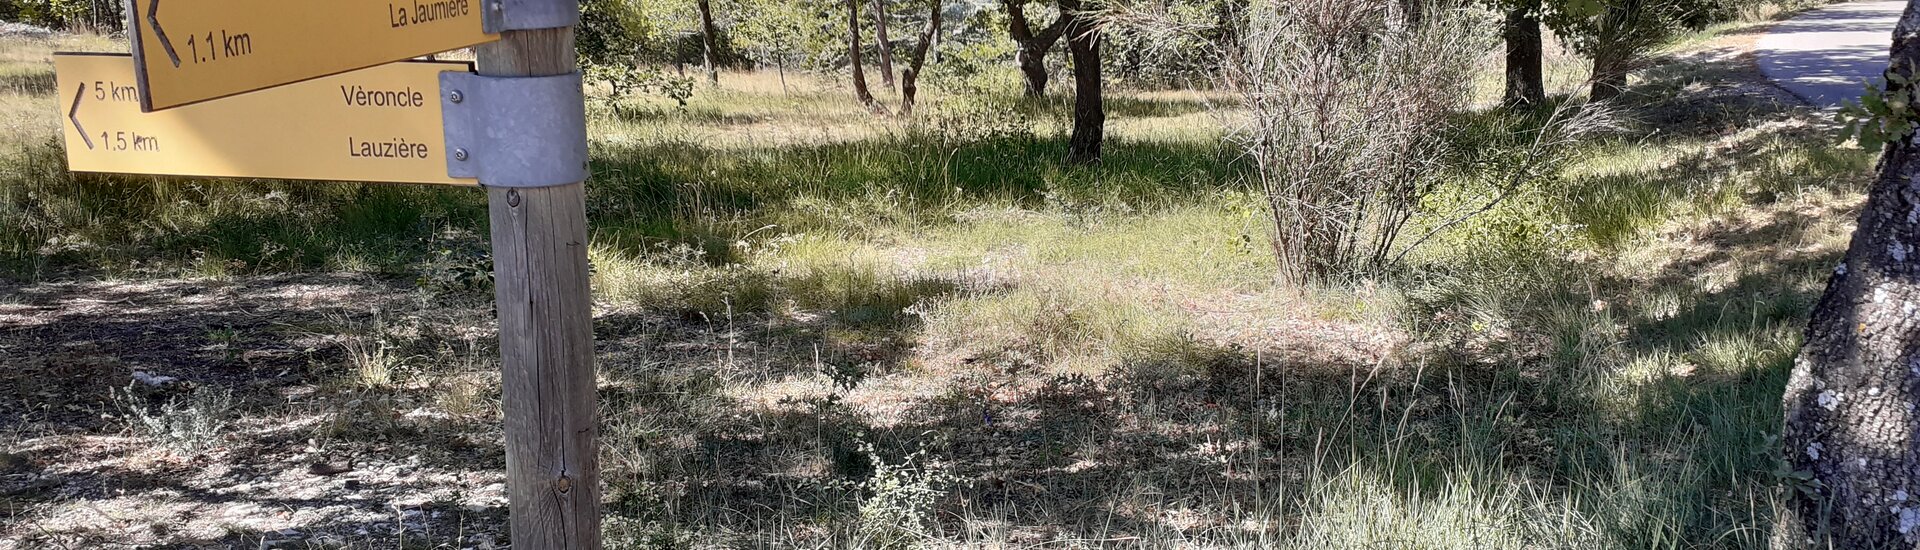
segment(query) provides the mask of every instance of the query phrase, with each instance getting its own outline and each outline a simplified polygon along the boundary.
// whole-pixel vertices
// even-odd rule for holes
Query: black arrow
[[[81,102],[84,98],[87,90],[87,85],[83,82],[80,86],[69,112],[69,118],[75,128],[81,135],[89,150],[94,149],[94,145],[91,140],[86,131],[77,118],[77,112]]]
[[[157,18],[157,13],[160,0],[151,0],[149,11],[147,18],[157,38],[158,38],[175,67],[179,68],[181,64],[180,59],[174,49],[161,26]]]

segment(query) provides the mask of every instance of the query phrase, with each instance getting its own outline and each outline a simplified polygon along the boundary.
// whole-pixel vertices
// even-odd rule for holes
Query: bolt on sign
[[[132,53],[137,61],[138,103],[143,111],[161,110],[494,41],[499,36],[483,32],[483,0],[131,0]]]
[[[68,161],[72,171],[166,175],[476,185],[476,179],[448,177],[438,76],[444,71],[472,71],[465,62],[411,62],[393,63],[205,103],[154,112],[142,112],[134,58],[112,54],[57,54],[54,59]]]

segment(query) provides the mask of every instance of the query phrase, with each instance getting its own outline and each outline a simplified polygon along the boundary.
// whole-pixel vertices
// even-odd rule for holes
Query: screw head
[[[458,148],[454,150],[454,158],[458,161],[466,161],[468,158],[468,152],[463,148]]]
[[[452,103],[461,103],[464,99],[463,93],[458,90],[454,90],[450,92],[449,99]]]

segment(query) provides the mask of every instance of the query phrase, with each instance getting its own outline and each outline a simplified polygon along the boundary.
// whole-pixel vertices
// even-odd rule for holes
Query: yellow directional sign
[[[482,12],[484,0],[131,0],[133,54],[139,60],[140,100],[143,111],[159,110],[388,63],[496,40],[498,36],[482,32]]]
[[[469,64],[450,62],[412,62],[394,63],[217,101],[156,112],[141,112],[133,58],[122,55],[58,54],[54,59],[64,119],[66,154],[72,171],[169,175],[476,185],[476,180],[448,177],[438,78],[442,71],[471,71]]]

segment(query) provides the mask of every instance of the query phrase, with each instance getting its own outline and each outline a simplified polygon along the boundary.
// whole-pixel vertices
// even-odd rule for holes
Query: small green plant
[[[492,261],[488,244],[473,232],[449,229],[431,238],[428,243],[432,252],[428,258],[417,265],[417,286],[434,294],[482,294],[491,292],[493,283]]]
[[[926,449],[917,450],[896,463],[890,463],[879,456],[872,443],[862,441],[859,448],[868,458],[873,468],[873,474],[860,485],[865,496],[859,507],[859,532],[868,538],[872,546],[882,548],[908,548],[916,541],[927,538],[934,519],[934,508],[958,478],[928,460]]]
[[[396,372],[404,367],[404,359],[393,353],[390,347],[383,342],[354,339],[345,344],[349,362],[354,368],[356,378],[360,385],[371,388],[391,386],[395,379]]]
[[[114,391],[112,397],[124,414],[132,429],[144,436],[155,440],[169,448],[185,454],[198,454],[218,445],[227,426],[227,416],[233,405],[233,398],[229,390],[201,385],[184,398],[173,396],[156,405],[153,397],[131,384],[126,389]]]
[[[1920,88],[1913,86],[1913,66],[1900,70],[1889,68],[1886,72],[1887,84],[1863,83],[1864,91],[1858,103],[1849,101],[1837,112],[1836,121],[1842,125],[1841,141],[1856,141],[1861,147],[1871,150],[1878,150],[1887,143],[1903,140],[1913,133],[1920,118],[1915,116],[1914,107],[1920,104]]]
[[[652,92],[675,101],[680,109],[685,109],[694,92],[694,80],[688,77],[672,75],[656,70],[643,68],[630,64],[587,64],[583,73],[589,82],[603,83],[610,89],[610,93],[595,98],[617,114],[625,114],[619,105],[621,101],[635,94]]]
[[[410,363],[421,356],[402,353],[407,349],[408,340],[399,334],[379,316],[368,324],[354,327],[348,334],[342,335],[342,344],[345,354],[345,364],[353,369],[353,381],[356,385],[367,388],[381,388],[393,385]]]
[[[238,356],[236,345],[241,338],[240,331],[230,326],[216,328],[209,327],[206,331],[208,340],[222,352],[223,360],[231,361]]]

